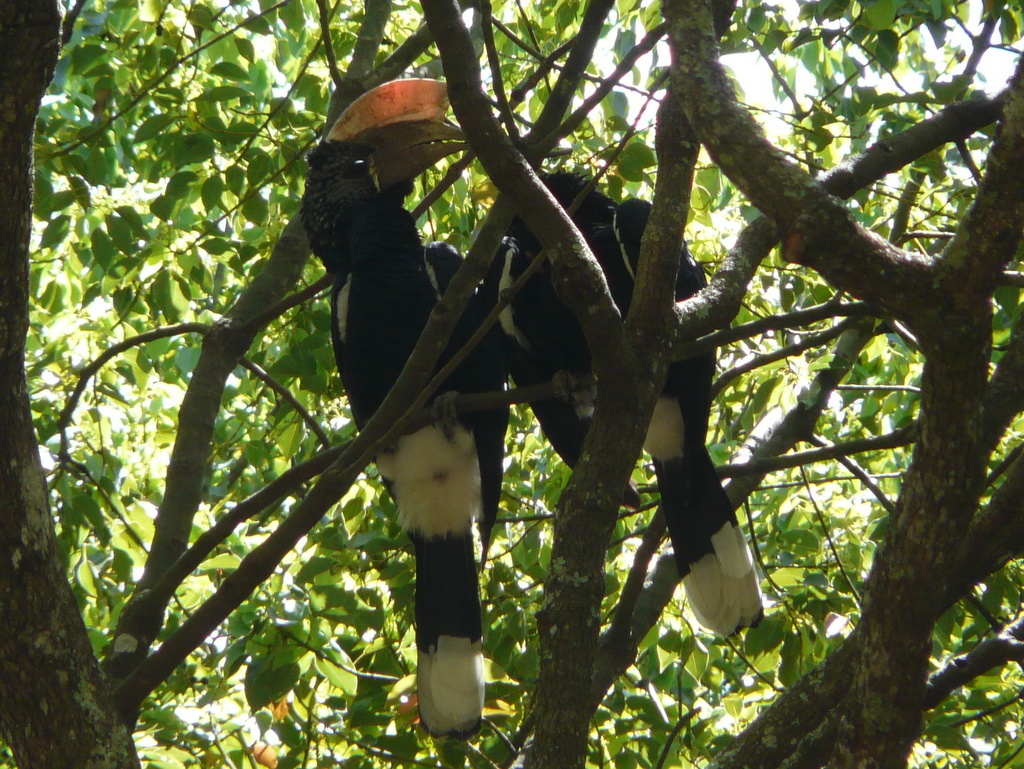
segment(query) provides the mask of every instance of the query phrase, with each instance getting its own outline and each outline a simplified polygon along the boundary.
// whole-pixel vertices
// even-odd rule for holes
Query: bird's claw
[[[593,375],[588,373],[580,375],[564,369],[555,372],[551,380],[557,395],[572,404],[579,418],[590,418],[593,414],[596,397],[595,381]]]
[[[456,403],[459,393],[455,391],[447,391],[437,395],[431,405],[432,414],[434,423],[443,433],[450,442],[454,440],[457,421],[457,412]]]

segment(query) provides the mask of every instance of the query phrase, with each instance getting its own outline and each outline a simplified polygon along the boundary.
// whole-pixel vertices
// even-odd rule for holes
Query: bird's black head
[[[348,270],[349,227],[355,207],[371,201],[388,206],[401,203],[413,188],[412,179],[442,158],[466,147],[461,131],[443,121],[448,105],[444,83],[430,80],[399,80],[386,83],[368,92],[351,104],[337,120],[324,140],[307,155],[309,169],[300,213],[313,250],[331,273],[342,274]]]
[[[579,202],[576,211],[570,216],[589,242],[596,231],[600,228],[611,228],[615,213],[615,203],[601,192],[591,189]],[[542,174],[541,179],[559,203],[568,210],[590,183],[590,178],[580,173],[565,171],[557,171],[552,173]],[[528,228],[523,220],[516,216],[506,232],[527,255],[535,254],[541,247],[540,239]]]
[[[300,212],[313,252],[323,261],[328,271],[337,274],[345,272],[347,267],[348,225],[353,208],[381,194],[374,154],[375,148],[367,145],[327,140],[322,142],[307,154],[308,167],[305,191]],[[386,192],[395,195],[399,203],[411,190],[412,184],[409,179],[392,185]]]

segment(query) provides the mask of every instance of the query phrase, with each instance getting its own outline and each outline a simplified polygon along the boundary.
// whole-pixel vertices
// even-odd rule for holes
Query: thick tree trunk
[[[0,602],[0,731],[21,767],[120,767],[139,766],[130,736],[117,718],[67,579],[49,510],[45,482],[33,428],[24,368],[24,345],[28,324],[28,258],[31,227],[33,127],[42,96],[50,80],[60,47],[60,14],[55,0],[5,0],[0,5],[0,131],[0,424]]]

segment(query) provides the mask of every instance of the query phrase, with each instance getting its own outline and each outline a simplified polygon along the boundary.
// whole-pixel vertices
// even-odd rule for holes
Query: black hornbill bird
[[[711,388],[715,367],[714,353],[672,363],[649,425],[644,447],[652,457],[661,493],[661,503],[676,560],[693,613],[703,625],[726,636],[758,622],[762,616],[761,593],[750,551],[705,444],[711,405]],[[546,267],[542,266],[525,284],[501,316],[509,373],[518,386],[546,381],[567,372],[571,381],[589,372],[590,356],[581,328],[569,308],[558,298]],[[618,203],[600,192],[590,191],[580,199],[576,211],[570,214],[603,269],[611,294],[624,317],[630,306],[641,241],[650,213],[650,203],[635,198]],[[570,466],[576,463],[589,423],[591,399],[549,399],[531,404],[552,446]],[[488,275],[490,301],[520,276],[541,248],[540,241],[518,217],[509,227],[502,254]],[[543,177],[547,187],[567,211],[588,185],[586,177],[560,171]],[[683,244],[675,291],[676,301],[689,298],[706,285],[706,278]]]
[[[310,151],[301,215],[313,251],[336,278],[332,294],[332,337],[337,363],[355,422],[361,429],[375,412],[399,376],[440,295],[462,260],[454,249],[440,242],[424,246],[412,215],[402,206],[417,173],[465,145],[457,142],[462,133],[442,122],[448,104],[444,85],[438,81],[404,80],[385,84],[363,95],[344,112],[323,142]],[[472,523],[479,520],[485,547],[499,504],[508,409],[504,407],[441,419],[400,439],[377,454],[376,465],[397,504],[400,524],[413,541],[416,559],[416,621],[418,702],[421,722],[434,735],[469,736],[479,727],[484,697],[481,613]],[[452,373],[440,389],[446,392],[474,393],[503,391],[507,382],[498,335],[486,338]],[[460,319],[438,367],[443,366],[480,325],[484,312],[475,297]]]

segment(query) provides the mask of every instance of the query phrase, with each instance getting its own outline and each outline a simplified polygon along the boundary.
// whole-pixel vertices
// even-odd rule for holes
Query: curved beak
[[[399,181],[414,177],[446,156],[469,148],[461,129],[443,122],[449,106],[445,84],[441,81],[422,79],[390,81],[367,92],[349,106],[336,122],[327,136],[327,141],[338,141],[364,145],[374,149],[373,160],[379,187],[384,189]]]

